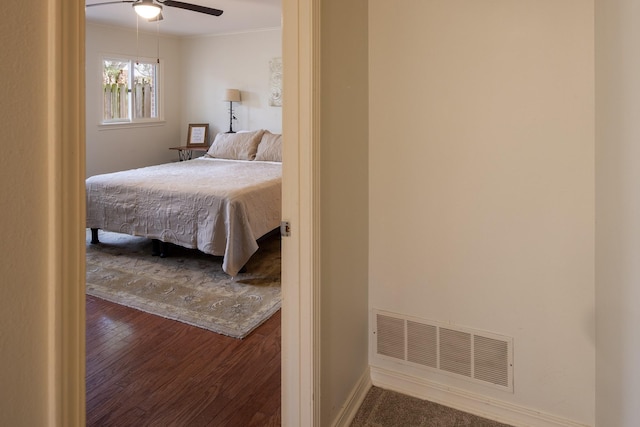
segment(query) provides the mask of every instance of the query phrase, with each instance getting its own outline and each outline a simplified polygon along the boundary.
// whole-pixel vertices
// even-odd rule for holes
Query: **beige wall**
[[[370,307],[514,337],[514,394],[430,372],[411,370],[409,374],[489,398],[589,425],[594,423],[595,386],[594,269],[594,91],[593,2],[578,0],[478,1],[468,0],[435,0],[404,2],[369,2],[370,100],[370,232]],[[392,363],[374,362],[383,368],[398,370]]]
[[[47,14],[46,1],[32,1],[7,3],[0,15],[0,70],[5,78],[3,100],[0,104],[0,127],[2,131],[2,155],[0,159],[0,199],[1,211],[0,231],[3,241],[0,247],[0,385],[0,425],[15,426],[44,426],[47,418],[46,386],[48,345],[47,334],[47,217],[47,112],[45,103],[48,80],[47,67],[42,65],[47,58]]]
[[[322,1],[321,14],[321,47],[320,118],[321,125],[320,156],[321,180],[320,184],[321,300],[321,345],[320,384],[321,426],[329,426],[334,421],[368,367],[367,337],[368,239],[368,171],[367,0],[348,1]]]
[[[181,44],[181,51],[184,63],[181,74],[181,87],[185,88],[182,99],[182,123],[185,130],[189,122],[195,123],[202,122],[210,123],[212,138],[218,132],[226,132],[229,128],[229,104],[222,101],[226,88],[238,88],[241,92],[241,103],[233,103],[234,115],[238,118],[233,123],[233,130],[247,130],[266,129],[275,133],[282,133],[282,107],[269,106],[269,63],[273,58],[282,58],[282,30],[278,29],[215,36],[184,38]]]
[[[640,391],[640,337],[636,326],[640,324],[638,304],[640,300],[640,264],[637,257],[640,251],[640,134],[640,57],[638,53],[640,18],[637,0],[597,0],[596,5],[596,60],[596,89],[597,113],[596,130],[597,254],[596,258],[597,286],[596,290],[597,310],[597,426],[633,427],[640,424],[640,406],[637,402]]]

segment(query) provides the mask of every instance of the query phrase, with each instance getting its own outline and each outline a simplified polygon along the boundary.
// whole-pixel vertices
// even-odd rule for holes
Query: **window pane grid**
[[[158,118],[158,96],[157,79],[158,67],[156,63],[127,60],[103,59],[103,122],[146,121]]]

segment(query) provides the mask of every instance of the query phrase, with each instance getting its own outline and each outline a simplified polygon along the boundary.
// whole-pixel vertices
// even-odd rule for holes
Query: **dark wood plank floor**
[[[87,426],[279,426],[281,421],[280,404],[281,317],[279,312],[243,340],[239,340],[87,296],[87,343],[86,348]]]

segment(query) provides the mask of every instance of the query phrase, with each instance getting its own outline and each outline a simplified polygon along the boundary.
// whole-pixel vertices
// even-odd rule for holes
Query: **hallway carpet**
[[[372,387],[358,411],[350,427],[491,427],[509,427],[508,425],[459,411],[445,406],[376,387]]]

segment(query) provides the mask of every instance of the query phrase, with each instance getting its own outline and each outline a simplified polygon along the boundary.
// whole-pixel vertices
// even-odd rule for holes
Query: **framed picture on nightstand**
[[[209,124],[189,124],[187,140],[187,147],[202,147],[208,145],[208,140]]]

